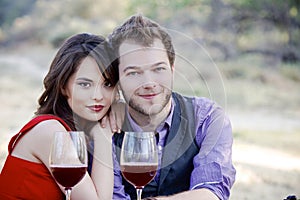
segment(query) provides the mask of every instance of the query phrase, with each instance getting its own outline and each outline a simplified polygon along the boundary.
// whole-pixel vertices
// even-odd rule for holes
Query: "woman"
[[[50,172],[49,161],[49,155],[52,138],[55,131],[78,130],[85,132],[88,140],[93,141],[93,159],[92,168],[90,174],[86,174],[80,183],[73,188],[71,199],[111,199],[113,190],[113,180],[111,144],[111,128],[108,124],[105,128],[100,127],[99,122],[108,112],[115,97],[115,86],[118,80],[118,74],[113,62],[110,61],[110,51],[103,37],[87,34],[77,34],[66,40],[57,53],[44,80],[44,84],[45,90],[39,100],[39,107],[36,112],[36,117],[23,127],[20,133],[12,138],[9,145],[9,154],[7,158],[0,177],[0,199],[64,199],[63,188],[55,181]]]

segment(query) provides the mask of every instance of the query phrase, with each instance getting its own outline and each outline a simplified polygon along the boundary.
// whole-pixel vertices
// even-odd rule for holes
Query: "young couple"
[[[76,185],[72,191],[72,199],[136,199],[135,189],[120,174],[118,160],[123,137],[123,133],[111,133],[119,129],[126,131],[157,131],[158,137],[160,167],[156,176],[143,190],[143,198],[152,197],[159,199],[229,199],[230,189],[235,179],[235,170],[232,164],[232,133],[230,123],[223,110],[213,102],[205,98],[195,97],[186,97],[172,91],[173,81],[175,52],[169,34],[156,23],[140,15],[134,15],[113,31],[108,42],[103,37],[87,34],[79,34],[67,39],[56,55],[44,80],[45,90],[39,100],[39,106],[34,119],[21,130],[19,134],[12,138],[9,147],[9,153],[0,177],[0,199],[64,199],[63,189],[53,178],[50,171],[48,159],[52,137],[55,131],[66,130],[83,130],[92,143],[89,170],[80,183]],[[117,84],[121,90],[127,104],[114,102],[117,94]]]

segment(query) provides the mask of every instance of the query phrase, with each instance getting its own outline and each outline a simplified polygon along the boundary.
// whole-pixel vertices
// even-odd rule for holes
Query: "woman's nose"
[[[93,100],[99,101],[103,99],[103,95],[101,87],[98,86],[94,91],[92,97]]]

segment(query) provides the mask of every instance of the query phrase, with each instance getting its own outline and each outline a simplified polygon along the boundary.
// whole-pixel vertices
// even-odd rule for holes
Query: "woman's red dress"
[[[57,120],[68,130],[70,130],[69,126],[65,123],[62,119],[52,115],[42,115],[36,117],[26,124],[20,131],[20,132],[11,138],[8,148],[9,155],[7,157],[0,176],[0,200],[14,200],[18,199],[27,200],[31,200],[35,199],[44,200],[60,200],[64,199],[64,195],[56,183],[45,165],[40,163],[36,163],[12,156],[11,153],[14,147],[23,135],[24,135],[32,128],[39,123],[43,121],[52,119]]]

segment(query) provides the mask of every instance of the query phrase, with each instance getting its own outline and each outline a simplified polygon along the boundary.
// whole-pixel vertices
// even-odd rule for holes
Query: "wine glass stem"
[[[65,190],[66,200],[71,200],[71,188],[65,188]]]
[[[141,199],[142,195],[142,189],[141,188],[137,188],[136,190],[137,196],[137,200],[141,200],[142,198]]]

